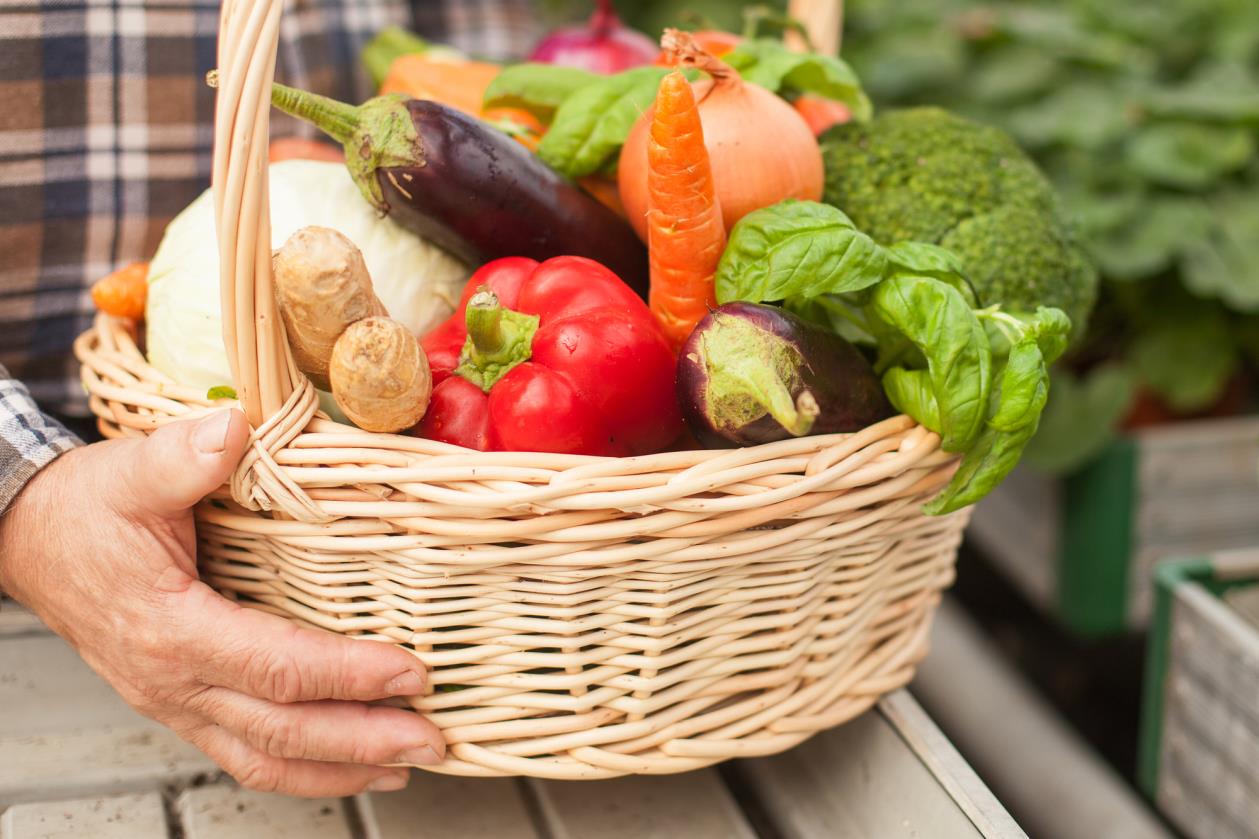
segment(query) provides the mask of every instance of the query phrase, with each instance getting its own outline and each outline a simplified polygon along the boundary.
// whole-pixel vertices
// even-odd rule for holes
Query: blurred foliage
[[[1096,449],[1106,441],[1087,429],[1105,424],[1107,433],[1125,414],[1118,398],[1136,393],[1120,380],[1145,386],[1175,413],[1190,414],[1208,409],[1259,356],[1259,0],[1031,0],[979,3],[968,0],[848,0],[844,53],[878,106],[932,103],[1009,130],[1052,177],[1105,280],[1099,310],[1073,366],[1084,377],[1058,377],[1034,458],[1045,466],[1075,466],[1084,448]]]

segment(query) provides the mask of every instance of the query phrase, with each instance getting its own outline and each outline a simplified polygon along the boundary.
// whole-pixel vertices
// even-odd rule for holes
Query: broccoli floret
[[[923,107],[884,113],[868,123],[837,126],[821,138],[826,166],[825,200],[845,211],[858,227],[885,245],[910,240],[939,244],[955,251],[961,258],[984,306],[999,302],[1009,310],[1032,311],[1039,305],[1060,307],[1070,316],[1079,337],[1096,296],[1097,276],[1067,224],[1051,184],[1011,138],[998,129],[969,121],[938,108]]]

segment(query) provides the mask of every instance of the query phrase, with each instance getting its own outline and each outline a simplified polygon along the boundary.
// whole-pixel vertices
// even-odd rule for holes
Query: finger
[[[200,679],[206,684],[226,687],[254,697],[281,703],[330,699],[365,701],[423,694],[426,682],[426,669],[414,655],[392,644],[354,639],[324,631],[303,628],[274,615],[242,607],[221,597],[202,583],[189,587],[181,613],[188,616],[188,642],[198,654]]]
[[[330,700],[287,704],[268,702],[221,688],[209,688],[192,702],[192,709],[218,724],[251,746],[275,757],[371,765],[389,764],[432,765],[440,762],[445,753],[445,745],[440,732],[434,724],[413,712],[396,708]]]
[[[382,767],[279,758],[265,753],[241,741],[219,726],[207,725],[190,733],[188,739],[209,756],[244,787],[252,790],[307,797],[344,797],[366,791],[395,791],[405,787],[409,778],[409,770]]]
[[[178,422],[162,427],[145,439],[111,449],[118,460],[116,474],[122,477],[119,496],[130,512],[136,509],[161,517],[170,517],[184,512],[225,482],[241,458],[249,439],[249,426],[244,414],[237,410],[222,410],[197,421]]]

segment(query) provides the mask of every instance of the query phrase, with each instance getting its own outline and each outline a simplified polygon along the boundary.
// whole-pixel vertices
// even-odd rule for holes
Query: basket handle
[[[230,481],[234,500],[252,510],[277,510],[303,521],[326,521],[330,518],[278,468],[272,457],[304,429],[317,410],[317,395],[309,380],[296,369],[278,312],[272,285],[268,161],[270,90],[274,76],[282,0],[223,0],[220,21],[212,182],[220,263],[221,317],[226,353],[241,404],[253,428],[252,443]]]
[[[788,15],[802,23],[819,53],[837,56],[840,50],[843,20],[843,0],[790,0],[788,7]],[[794,48],[803,49],[803,44],[795,33],[788,33],[788,42]]]

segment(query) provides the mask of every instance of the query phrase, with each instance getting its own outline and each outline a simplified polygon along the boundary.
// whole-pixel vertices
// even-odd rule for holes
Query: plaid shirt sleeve
[[[19,382],[8,377],[7,371],[0,367],[0,515],[4,512],[35,473],[63,453],[81,444],[79,440],[56,420],[41,413],[25,387]]]

